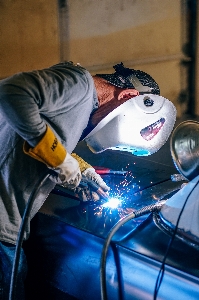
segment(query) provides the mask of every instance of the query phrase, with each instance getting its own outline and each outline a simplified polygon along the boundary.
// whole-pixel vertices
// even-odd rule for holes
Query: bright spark
[[[120,200],[117,198],[110,198],[107,202],[102,205],[103,207],[116,208],[121,204],[121,200]]]

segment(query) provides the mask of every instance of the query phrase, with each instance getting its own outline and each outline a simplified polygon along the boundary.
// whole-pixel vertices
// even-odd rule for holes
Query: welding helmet
[[[159,150],[167,140],[173,128],[176,118],[176,110],[174,105],[167,99],[161,96],[152,94],[143,94],[130,99],[113,110],[103,119],[96,126],[84,139],[91,151],[95,153],[99,153],[104,151],[107,149],[126,151],[138,156],[149,155]]]
[[[136,70],[124,67],[124,65],[121,61],[121,63],[116,65],[112,67],[115,69],[115,73],[111,74],[96,74],[96,76],[103,78],[113,85],[119,87],[119,88],[130,89],[135,89],[139,91],[139,94],[145,94],[147,93],[160,95],[160,90],[158,85],[154,79],[148,74],[142,71],[138,70]]]

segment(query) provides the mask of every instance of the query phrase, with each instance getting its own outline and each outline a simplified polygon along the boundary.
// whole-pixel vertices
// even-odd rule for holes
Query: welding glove
[[[107,195],[110,189],[106,184],[100,175],[96,173],[94,168],[80,157],[75,153],[70,154],[78,161],[82,175],[83,175],[87,178],[95,182],[98,186],[102,188],[104,192],[107,192]],[[100,196],[95,192],[93,191],[91,187],[87,186],[89,187],[77,187],[75,190],[75,192],[82,201],[88,201],[93,200],[91,201],[96,201],[100,200]]]
[[[54,171],[50,177],[51,180],[57,184],[61,184],[70,189],[74,189],[79,185],[81,178],[81,174],[78,161],[69,154],[54,134],[52,130],[47,125],[47,129],[44,135],[38,144],[32,149],[26,141],[24,144],[23,151],[27,154],[36,159],[46,164],[48,168]]]

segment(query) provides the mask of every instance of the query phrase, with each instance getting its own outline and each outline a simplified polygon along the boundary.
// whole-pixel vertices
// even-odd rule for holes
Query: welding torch
[[[87,178],[86,176],[82,174],[82,178],[79,185],[80,188],[89,187],[95,192],[102,198],[106,200],[110,199],[109,198],[109,195],[105,192],[103,190],[96,182],[92,180]]]
[[[96,192],[99,196],[105,200],[107,200],[109,199],[109,195],[103,191],[103,190],[97,183],[90,179],[89,179],[84,175],[82,175],[82,178],[78,187],[83,188],[81,189],[90,187],[92,190],[92,191]],[[56,194],[66,196],[75,197],[75,199],[79,198],[78,195],[75,194],[74,191],[72,191],[68,189],[62,185],[56,185],[52,192],[54,194]]]

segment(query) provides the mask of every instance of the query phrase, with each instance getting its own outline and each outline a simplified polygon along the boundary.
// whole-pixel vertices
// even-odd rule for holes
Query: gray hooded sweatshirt
[[[76,66],[69,62],[56,65],[47,69],[20,73],[0,81],[0,130],[1,138],[0,149],[1,153],[0,160],[0,240],[6,242],[16,244],[17,236],[25,208],[29,198],[35,187],[39,186],[41,181],[47,173],[48,169],[46,165],[23,153],[23,144],[25,140],[34,148],[46,130],[46,124],[48,124],[69,153],[73,151],[87,126],[91,113],[98,108],[98,100],[92,77],[89,72],[80,66]],[[31,213],[30,220],[40,208],[50,192],[54,188],[55,184],[49,178],[41,188],[34,202]],[[27,239],[29,234],[29,225],[23,238]]]

